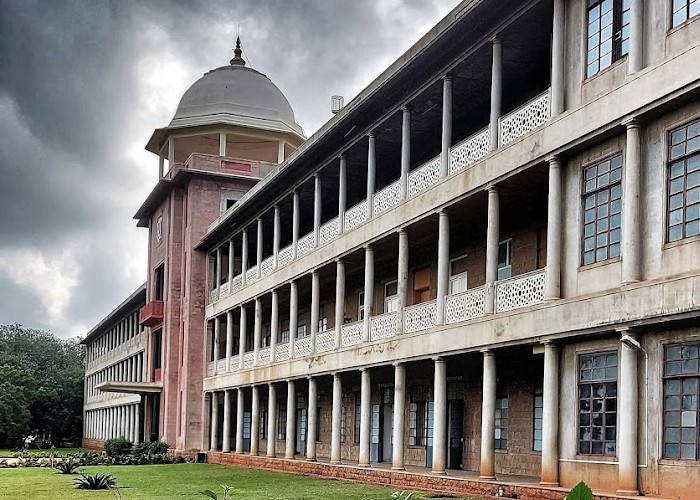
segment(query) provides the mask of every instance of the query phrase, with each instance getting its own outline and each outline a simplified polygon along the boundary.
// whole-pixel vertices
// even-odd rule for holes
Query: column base
[[[560,483],[556,482],[540,481],[539,484],[540,486],[549,487],[560,487]]]
[[[371,466],[372,465],[368,463],[366,464],[358,463],[358,467],[366,468],[370,468]]]
[[[615,493],[620,496],[639,496],[639,491],[637,490],[617,490]]]
[[[315,462],[318,460],[315,458],[306,458],[305,461],[310,462]]]
[[[431,470],[431,474],[436,475],[447,475],[447,474],[446,470]]]
[[[391,470],[400,471],[404,471],[406,470],[404,466],[398,467],[393,466],[392,465]]]
[[[339,460],[335,460],[337,461],[330,461],[329,464],[332,465],[342,465],[342,462]]]
[[[479,480],[490,481],[495,481],[496,479],[495,475],[488,476],[480,475],[479,478]]]
[[[288,456],[286,454],[284,458],[288,460],[293,460],[296,458],[293,456]]]
[[[230,453],[230,449],[222,449],[221,452],[224,453]]]
[[[266,454],[266,457],[269,458],[276,458],[276,454]]]

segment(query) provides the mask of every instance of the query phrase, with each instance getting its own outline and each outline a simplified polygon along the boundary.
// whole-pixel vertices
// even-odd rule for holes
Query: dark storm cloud
[[[155,160],[140,152],[154,128],[168,124],[183,91],[206,71],[227,63],[239,25],[246,55],[252,66],[269,76],[287,96],[308,136],[329,118],[330,94],[343,93],[347,101],[451,8],[457,1],[375,0],[218,1],[63,1],[1,0],[0,5],[0,323],[18,321],[66,335],[91,326],[145,280],[145,231],[136,229],[131,217],[156,181]],[[32,272],[30,255],[40,261],[48,285]]]

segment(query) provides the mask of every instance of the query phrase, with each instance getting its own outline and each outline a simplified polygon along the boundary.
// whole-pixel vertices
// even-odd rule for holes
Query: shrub
[[[123,437],[119,437],[105,441],[104,447],[105,451],[109,457],[114,457],[126,454],[126,451],[132,448],[132,443],[128,441]]]
[[[97,473],[93,475],[87,475],[81,472],[81,477],[74,479],[74,485],[79,489],[88,489],[92,490],[109,489],[115,486],[116,482],[111,474],[101,474]]]
[[[61,474],[75,474],[78,468],[81,464],[79,461],[68,458],[59,462],[55,465],[55,469]]]
[[[221,487],[224,491],[222,498],[222,500],[230,500],[233,493],[233,488],[227,485],[221,485]],[[218,500],[218,496],[213,491],[209,490],[204,490],[199,493],[203,495],[214,500]]]
[[[592,491],[585,482],[581,481],[573,488],[565,498],[565,500],[592,500],[593,496]]]
[[[169,447],[167,443],[159,441],[154,441],[152,442],[146,442],[135,445],[132,451],[132,454],[137,457],[145,456],[148,457],[155,455],[167,455]]]

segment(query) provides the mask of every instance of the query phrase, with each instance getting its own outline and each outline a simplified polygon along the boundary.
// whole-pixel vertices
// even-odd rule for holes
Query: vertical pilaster
[[[290,284],[290,295],[289,328],[289,339],[290,357],[294,357],[295,341],[297,333],[298,323],[298,289],[296,281],[292,281]]]
[[[342,417],[342,380],[339,373],[333,373],[332,411],[331,442],[330,464],[341,464],[341,439]]]
[[[565,0],[553,0],[553,9],[551,71],[551,115],[556,116],[560,114],[564,111],[565,84],[564,73],[565,51],[564,47],[565,33],[565,20],[564,16],[565,4]]]
[[[641,280],[641,267],[640,263],[641,245],[641,151],[640,123],[635,119],[625,122],[626,128],[626,148],[623,187],[622,222],[622,283],[633,283]]]
[[[164,156],[160,155],[159,156],[159,179],[163,177],[164,175],[164,163],[165,159]]]
[[[367,175],[367,202],[368,206],[367,210],[369,219],[373,216],[373,202],[375,190],[376,164],[375,152],[376,144],[376,138],[373,132],[368,135],[368,152]]]
[[[557,299],[561,297],[560,285],[561,277],[562,227],[562,185],[561,162],[558,157],[553,157],[549,159],[549,181],[548,204],[547,237],[547,258],[545,274],[545,300]]]
[[[227,136],[226,132],[220,132],[219,135],[219,156],[225,157],[226,155],[226,148],[227,144],[226,142],[227,140]]]
[[[395,363],[394,389],[393,426],[392,469],[397,470],[405,470],[404,466],[405,414],[406,390],[406,384],[405,365],[402,363]]]
[[[175,142],[174,138],[170,137],[169,136],[168,143],[168,155],[169,169],[172,169],[173,165],[174,165],[176,160],[175,157]]]
[[[254,332],[254,360],[256,366],[258,363],[259,351],[262,339],[262,302],[260,297],[256,297],[255,302]]]
[[[279,293],[277,289],[273,289],[271,303],[271,323],[270,327],[271,331],[270,340],[270,351],[271,361],[275,362],[275,354],[279,333]]]
[[[297,258],[297,251],[299,235],[299,220],[300,215],[299,210],[299,193],[295,190],[293,194],[293,201],[292,234],[293,258]]]
[[[285,459],[294,459],[295,455],[295,442],[296,420],[296,403],[295,399],[296,395],[295,390],[295,384],[293,380],[289,380],[287,383],[287,402],[286,406],[287,410]],[[290,340],[291,338],[291,331],[290,333]]]
[[[450,149],[452,141],[452,80],[450,76],[443,77],[443,96],[442,119],[442,127],[440,171],[440,177],[443,178],[447,176],[449,172]]]
[[[397,282],[397,330],[398,334],[404,333],[404,310],[407,305],[408,289],[409,246],[407,230],[403,229],[399,229],[399,236]]]
[[[495,413],[496,391],[496,361],[494,353],[489,350],[483,350],[483,384],[482,407],[481,453],[480,468],[480,479],[491,480],[495,479]]]
[[[341,154],[339,161],[339,175],[338,202],[339,232],[344,233],[344,213],[346,209],[347,192],[346,179],[347,160],[345,156]]]
[[[335,319],[336,343],[335,347],[339,348],[342,334],[342,326],[344,322],[345,285],[345,268],[344,261],[340,259],[336,261],[336,282],[335,305]]]
[[[214,339],[213,352],[214,374],[218,374],[218,362],[220,355],[219,343],[220,327],[220,316],[216,316],[214,320]]]
[[[370,337],[370,330],[373,300],[374,296],[374,258],[373,249],[369,244],[365,248],[365,266],[364,299],[364,341],[368,341]]]
[[[488,187],[488,211],[487,234],[486,264],[485,305],[485,313],[491,313],[495,312],[495,283],[497,279],[498,269],[499,224],[499,197],[496,185]]]
[[[370,450],[371,428],[371,381],[369,369],[365,368],[361,370],[361,397],[360,420],[360,432],[359,455],[358,467],[370,467]]]
[[[268,411],[267,434],[267,444],[266,457],[275,457],[276,429],[275,425],[277,413],[277,396],[275,383],[268,383]]]
[[[247,326],[247,314],[245,304],[241,304],[240,308],[239,329],[239,369],[243,369],[244,355],[246,346]]]
[[[447,451],[447,373],[445,361],[441,358],[435,358],[434,377],[434,422],[433,445],[432,472],[436,474],[445,474]]]
[[[411,107],[407,105],[402,108],[402,131],[401,154],[401,166],[400,189],[400,195],[402,200],[406,199],[408,194],[408,176],[410,171],[411,151]]]
[[[231,372],[231,361],[233,350],[233,311],[229,310],[226,314],[227,314],[227,321],[226,328],[227,326],[226,337],[226,367],[227,372]]]
[[[559,485],[558,472],[558,444],[559,422],[559,353],[557,345],[552,342],[545,343],[544,360],[543,398],[542,440],[541,473],[540,484],[554,486]]]
[[[312,270],[311,304],[310,318],[311,324],[311,351],[315,353],[316,347],[316,340],[319,330],[320,304],[320,279],[318,270]]]
[[[244,407],[245,399],[243,390],[242,386],[237,389],[237,405],[236,409],[237,413],[236,420],[236,429],[235,450],[236,454],[243,454],[244,452],[243,430],[244,416]]]
[[[224,393],[223,425],[223,435],[222,452],[226,453],[230,453],[230,430],[231,424],[230,417],[231,407],[230,394],[230,390],[225,390]]]
[[[638,353],[636,348],[623,341],[620,347],[620,378],[618,386],[618,406],[621,411],[618,412],[618,443],[617,454],[619,463],[618,470],[618,495],[635,496],[639,495],[638,488],[638,408],[639,403],[638,384]],[[624,329],[619,332],[623,337],[628,337],[638,343],[637,335],[629,329]]]
[[[250,434],[251,438],[250,455],[255,456],[259,455],[259,437],[260,407],[259,386],[255,385],[252,388],[251,418],[251,427]]]
[[[218,288],[221,284],[222,280],[222,265],[221,267],[222,259],[222,251],[220,245],[216,250],[216,272],[215,276],[216,281],[214,289]]]
[[[446,211],[440,211],[439,216],[438,249],[437,278],[437,324],[444,324],[445,320],[445,298],[448,292],[449,280],[450,235],[449,216]]]
[[[306,452],[306,461],[316,461],[316,445],[317,423],[317,386],[316,379],[312,377],[309,377],[308,382],[308,402],[307,419]]]
[[[492,70],[491,93],[490,113],[489,134],[489,151],[494,151],[498,148],[499,138],[499,121],[501,114],[502,84],[502,42],[499,37],[495,37],[492,41]]]
[[[235,253],[234,252],[234,241],[232,237],[229,241],[228,264],[228,281],[231,287],[234,274]],[[229,288],[230,292],[234,292],[232,288]]]
[[[279,140],[278,143],[278,148],[277,163],[279,164],[283,162],[285,158],[285,143],[283,140]]]
[[[217,392],[212,392],[211,403],[211,432],[210,451],[215,452],[218,448],[218,438],[219,440],[218,431],[218,396]]]
[[[644,39],[643,22],[643,0],[632,0],[630,8],[630,30],[628,68],[629,73],[635,73],[643,69],[644,65],[643,43]]]

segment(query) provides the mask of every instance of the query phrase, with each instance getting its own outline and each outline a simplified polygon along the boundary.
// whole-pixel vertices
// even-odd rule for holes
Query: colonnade
[[[105,440],[113,438],[122,437],[134,443],[138,443],[140,439],[141,415],[140,404],[137,403],[89,410],[85,411],[84,434],[85,439]]]
[[[88,345],[86,351],[86,362],[88,366],[93,363],[99,361],[99,359],[126,342],[140,334],[142,330],[139,324],[139,309],[127,315],[120,321]]]
[[[115,393],[107,393],[96,390],[96,386],[105,382],[142,382],[144,379],[144,352],[142,351],[118,361],[113,364],[86,376],[86,399],[89,401],[111,399],[119,395]]]

